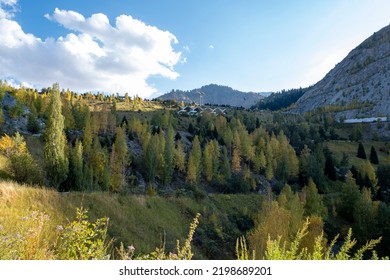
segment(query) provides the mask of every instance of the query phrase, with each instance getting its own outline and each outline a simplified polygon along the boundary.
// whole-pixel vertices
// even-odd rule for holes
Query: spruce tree
[[[360,141],[358,148],[357,155],[358,158],[365,159],[367,158],[365,150],[363,145]]]
[[[44,156],[47,176],[50,184],[58,189],[61,183],[65,181],[67,177],[69,168],[69,162],[66,153],[66,139],[64,131],[64,119],[61,109],[62,105],[58,83],[54,83],[51,92],[51,98],[48,117],[45,132],[45,137]]]
[[[373,164],[379,164],[379,161],[377,153],[374,147],[375,146],[371,146],[370,157],[370,162]]]

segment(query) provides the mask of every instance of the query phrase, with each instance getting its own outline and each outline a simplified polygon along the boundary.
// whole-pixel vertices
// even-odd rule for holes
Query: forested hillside
[[[147,101],[135,97],[86,93],[78,94],[68,90],[61,90],[58,84],[41,91],[22,88],[17,89],[1,82],[0,89],[1,108],[0,113],[1,132],[0,145],[0,177],[5,180],[12,180],[34,186],[44,186],[59,194],[62,202],[76,206],[85,193],[86,208],[91,208],[94,217],[113,216],[110,236],[127,244],[143,244],[145,251],[152,250],[151,237],[134,228],[144,227],[142,220],[120,217],[108,204],[113,198],[130,218],[144,211],[163,216],[163,222],[149,225],[142,230],[151,234],[159,241],[167,237],[170,251],[173,240],[184,234],[182,225],[175,230],[169,228],[179,221],[186,220],[186,226],[196,214],[200,213],[199,225],[193,239],[197,258],[226,259],[237,258],[234,251],[236,239],[245,235],[250,251],[255,250],[255,258],[266,258],[267,237],[291,245],[300,227],[309,219],[308,233],[301,242],[302,248],[313,248],[318,236],[324,231],[323,245],[324,251],[337,234],[346,237],[350,227],[359,246],[368,240],[383,237],[376,249],[379,256],[389,255],[390,243],[389,172],[390,168],[389,145],[371,131],[390,129],[388,123],[379,123],[368,130],[360,124],[344,124],[335,122],[331,115],[322,112],[304,116],[276,112],[228,108],[224,111],[200,110],[193,116],[176,114],[180,109],[175,102],[167,101]],[[27,210],[42,210],[37,204],[23,206]],[[141,208],[127,206],[135,203],[134,199],[140,199]],[[10,205],[2,208],[4,214],[10,215]],[[135,233],[130,238],[126,232]]]

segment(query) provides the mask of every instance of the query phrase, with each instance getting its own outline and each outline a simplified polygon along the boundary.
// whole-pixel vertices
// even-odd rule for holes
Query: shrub
[[[380,243],[381,238],[368,241],[364,246],[356,250],[354,254],[352,252],[353,247],[356,245],[356,240],[352,238],[352,231],[350,228],[344,240],[343,245],[335,252],[334,248],[339,236],[335,237],[327,248],[324,245],[324,237],[322,233],[316,237],[312,250],[306,247],[301,247],[303,238],[307,235],[310,222],[308,219],[298,231],[294,239],[289,246],[286,242],[281,243],[282,235],[273,241],[269,236],[264,254],[264,259],[269,260],[360,260],[364,258],[364,253],[372,252],[371,259],[379,259],[374,249],[375,246]],[[241,238],[237,239],[236,252],[237,259],[246,260],[250,259],[245,239]],[[253,260],[255,254],[253,253]]]
[[[109,257],[108,250],[113,240],[107,240],[108,218],[101,218],[96,220],[96,222],[92,223],[88,221],[87,210],[81,208],[77,208],[76,213],[76,219],[65,227],[57,226],[57,232],[58,234],[54,246],[55,255],[57,259],[70,260],[103,260],[111,258]]]

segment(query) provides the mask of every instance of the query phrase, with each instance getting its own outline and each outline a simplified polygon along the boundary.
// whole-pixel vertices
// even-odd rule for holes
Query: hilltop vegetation
[[[249,243],[249,251],[256,250],[256,259],[267,256],[267,237],[293,246],[296,234],[309,218],[310,224],[308,233],[299,246],[312,249],[320,233],[324,232],[323,249],[327,250],[328,242],[339,233],[346,238],[351,227],[360,246],[368,240],[384,237],[376,249],[380,256],[388,255],[390,244],[389,176],[389,145],[365,132],[360,125],[338,124],[327,111],[315,112],[303,116],[286,113],[228,108],[225,114],[216,115],[209,110],[194,116],[177,115],[177,103],[169,101],[146,101],[136,97],[96,94],[78,94],[60,89],[58,85],[39,91],[24,88],[16,89],[2,82],[0,92],[2,124],[0,141],[1,163],[0,176],[4,179],[51,188],[45,191],[17,186],[11,191],[6,191],[10,182],[1,184],[2,193],[10,193],[0,198],[6,200],[2,209],[9,225],[11,220],[23,215],[20,211],[37,210],[48,211],[55,224],[63,224],[65,218],[74,217],[75,208],[81,205],[88,209],[92,219],[110,217],[109,236],[126,245],[132,244],[144,254],[164,244],[169,252],[175,249],[175,240],[185,237],[188,225],[197,213],[201,213],[200,223],[193,239],[195,258],[222,259],[235,258],[234,246],[237,237],[246,236]],[[369,156],[365,159],[357,157],[358,141],[364,141],[367,154],[376,153],[377,161]],[[28,198],[30,193],[37,194],[37,199]],[[11,201],[20,198],[20,205]]]

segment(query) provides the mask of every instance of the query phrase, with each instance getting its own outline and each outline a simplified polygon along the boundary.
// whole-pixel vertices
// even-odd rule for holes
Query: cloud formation
[[[16,9],[17,0],[0,0],[0,18],[12,18]]]
[[[103,14],[94,14],[88,18],[74,11],[61,10],[56,8],[53,14],[45,14],[46,18],[61,25],[71,32],[65,36],[57,38],[47,38],[43,40],[23,31],[20,25],[8,15],[2,15],[0,10],[0,67],[0,79],[10,77],[25,83],[33,84],[37,87],[49,86],[54,82],[59,82],[61,87],[83,92],[91,90],[96,91],[128,93],[132,95],[137,94],[142,97],[148,97],[157,90],[147,84],[147,79],[152,76],[157,75],[170,79],[176,79],[179,75],[173,68],[178,62],[182,61],[181,52],[176,52],[172,45],[179,42],[174,35],[167,31],[160,30],[156,27],[147,25],[141,21],[126,15],[118,16],[115,21],[115,25],[111,25],[107,16]],[[14,6],[17,0],[0,0],[0,3],[12,2]]]

